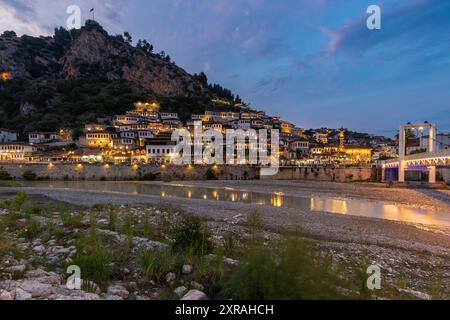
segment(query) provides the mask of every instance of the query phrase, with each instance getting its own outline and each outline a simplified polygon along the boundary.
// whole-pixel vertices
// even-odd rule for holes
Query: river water
[[[39,187],[61,189],[75,189],[87,191],[118,192],[133,195],[155,195],[164,198],[169,198],[173,197],[180,198],[249,203],[256,205],[291,208],[307,211],[320,211],[338,214],[360,216],[433,225],[450,226],[450,213],[442,212],[437,212],[431,209],[419,208],[379,201],[360,200],[353,198],[346,199],[329,197],[318,195],[312,195],[308,197],[288,196],[280,192],[266,193],[242,191],[229,188],[208,188],[196,186],[173,184],[154,184],[142,182],[105,182],[83,181],[37,181],[25,183],[25,187]]]

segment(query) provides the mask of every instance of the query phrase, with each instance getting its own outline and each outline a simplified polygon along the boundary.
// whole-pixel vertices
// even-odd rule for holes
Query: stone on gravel
[[[233,259],[227,258],[225,258],[224,261],[224,263],[231,266],[235,266],[239,264],[239,261]]]
[[[37,245],[39,246],[35,246],[33,249],[33,251],[39,254],[43,253],[45,251],[45,247],[41,245]]]
[[[29,293],[19,288],[17,288],[14,293],[15,299],[16,300],[23,301],[27,300],[31,300],[32,299],[32,295]]]
[[[205,291],[203,290],[205,289],[203,285],[197,282],[193,281],[190,284],[190,286],[194,289],[201,291]]]
[[[171,283],[171,282],[175,281],[176,277],[175,273],[168,273],[165,278],[167,283]]]
[[[193,270],[193,267],[190,265],[183,265],[182,270],[182,274],[184,275],[188,275],[192,274]]]
[[[25,272],[26,268],[26,266],[24,265],[18,265],[10,267],[9,267],[5,269],[6,272],[15,273],[21,273]]]
[[[41,283],[35,280],[26,280],[19,284],[20,289],[21,289],[29,293],[33,298],[37,298],[46,297],[52,294],[52,286],[48,284]]]
[[[183,287],[179,287],[174,290],[174,293],[180,298],[182,298],[188,291],[188,289],[186,287],[182,286]]]
[[[0,290],[0,301],[9,301],[14,300],[14,299],[11,293],[5,290]]]
[[[128,298],[130,294],[128,290],[121,284],[120,283],[108,287],[107,292],[108,295],[113,296],[117,296],[123,299],[128,299]]]
[[[181,300],[186,301],[199,301],[208,300],[208,299],[207,295],[203,292],[198,290],[190,290],[186,295],[181,298]]]

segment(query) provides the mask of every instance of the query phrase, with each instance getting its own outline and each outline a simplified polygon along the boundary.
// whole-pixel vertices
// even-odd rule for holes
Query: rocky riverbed
[[[211,283],[215,271],[207,269],[218,259],[225,270],[230,272],[239,265],[242,252],[254,236],[251,219],[256,207],[240,203],[223,203],[178,199],[162,199],[157,197],[93,192],[27,189],[28,198],[19,211],[14,205],[14,194],[20,190],[11,188],[3,190],[7,203],[0,212],[2,224],[0,252],[0,299],[145,299],[207,299],[224,298]],[[263,207],[257,209],[260,225],[257,236],[269,248],[288,234],[300,236],[318,255],[330,257],[337,275],[346,279],[354,279],[355,273],[365,264],[380,265],[382,274],[382,289],[372,293],[372,298],[445,299],[450,298],[450,244],[448,228],[415,225],[358,217],[349,217],[325,213],[311,213],[288,209]],[[174,246],[173,230],[182,223],[185,216],[199,216],[205,225],[214,248],[219,248],[221,253],[212,252],[198,257],[192,254],[179,254],[175,260],[155,271],[150,258],[144,252],[160,253]],[[66,285],[67,278],[66,267],[77,263],[84,265],[90,277],[82,290],[69,290]],[[346,298],[358,298],[358,285],[354,284],[341,289]],[[99,264],[106,277],[96,275],[95,269]],[[294,186],[288,184],[283,191],[295,193]],[[399,192],[399,199],[403,200],[409,195]],[[331,187],[337,193],[344,192],[342,188]],[[448,206],[444,197],[439,206]],[[269,187],[256,184],[256,189]],[[228,246],[235,248],[224,254]],[[159,260],[166,260],[163,254]],[[240,188],[248,188],[244,183]],[[431,201],[423,205],[433,205]]]

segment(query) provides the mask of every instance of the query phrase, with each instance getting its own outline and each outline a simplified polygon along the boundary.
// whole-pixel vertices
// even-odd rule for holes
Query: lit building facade
[[[5,162],[11,161],[24,162],[33,160],[34,155],[37,151],[37,147],[29,144],[23,143],[19,143],[0,143],[0,160]]]

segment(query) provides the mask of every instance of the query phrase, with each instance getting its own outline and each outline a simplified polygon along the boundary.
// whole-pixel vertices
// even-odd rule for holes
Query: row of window
[[[110,139],[110,134],[88,134],[87,137],[89,139]]]
[[[3,145],[5,146],[0,146],[0,150],[7,151],[20,151],[24,150],[24,147],[23,146],[15,145]]]
[[[152,148],[153,149],[148,149],[148,152],[151,154],[165,154],[170,155],[168,154],[172,153],[172,149],[168,149]]]

